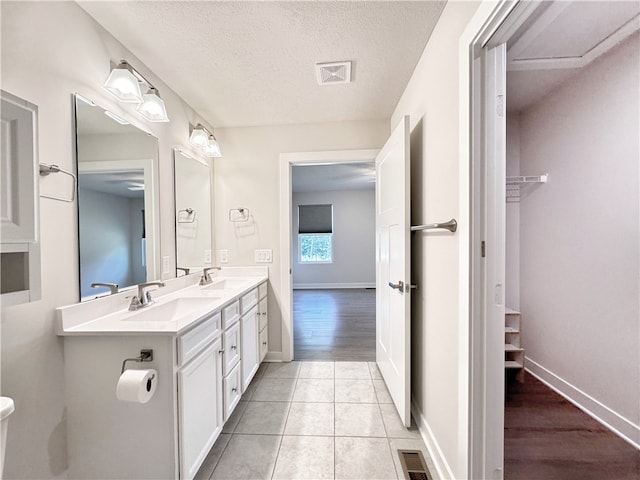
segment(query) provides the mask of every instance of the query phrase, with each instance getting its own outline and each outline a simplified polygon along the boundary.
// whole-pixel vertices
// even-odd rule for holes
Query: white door
[[[486,445],[484,478],[503,479],[504,441],[504,332],[505,310],[504,298],[505,278],[506,154],[506,43],[485,50],[486,86],[485,124],[487,128],[485,158],[486,180],[485,209],[486,215],[485,236],[486,240],[484,313],[486,338],[486,416],[484,420],[487,429],[485,433]]]
[[[376,361],[400,416],[405,425],[410,426],[411,419],[410,406],[410,298],[411,291],[410,264],[410,178],[409,151],[409,117],[405,116],[396,128],[376,158],[376,346]]]

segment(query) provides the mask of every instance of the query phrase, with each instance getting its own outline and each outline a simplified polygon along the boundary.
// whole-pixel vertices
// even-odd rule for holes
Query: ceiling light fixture
[[[139,114],[150,122],[168,122],[169,120],[164,103],[160,97],[157,89],[141,74],[135,69],[125,60],[121,60],[117,66],[113,67],[103,87],[122,102],[139,104],[136,109]],[[143,95],[139,85],[142,83],[147,87],[147,93]]]
[[[205,127],[198,123],[196,126],[192,128],[190,139],[190,143],[195,147],[202,151],[205,156],[216,158],[222,157],[221,148],[214,135],[208,131]]]

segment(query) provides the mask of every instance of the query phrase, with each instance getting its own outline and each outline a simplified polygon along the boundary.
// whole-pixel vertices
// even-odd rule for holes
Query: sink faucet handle
[[[215,266],[211,267],[206,267],[203,269],[203,273],[199,283],[199,285],[206,285],[212,283],[212,279],[210,275],[209,276],[209,271],[216,270],[221,270],[222,268],[218,266]]]
[[[150,292],[146,291],[147,288],[153,286],[163,287],[165,286],[164,282],[160,281],[154,281],[150,282],[143,283],[138,285],[138,301],[140,302],[140,306],[145,306],[152,305],[154,302],[150,294]]]

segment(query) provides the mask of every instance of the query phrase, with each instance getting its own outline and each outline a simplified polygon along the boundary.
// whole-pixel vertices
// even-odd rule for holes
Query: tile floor
[[[359,362],[303,362],[262,364],[255,377],[196,476],[196,480],[213,479],[385,479],[404,479],[397,453],[398,448],[422,450],[432,475],[434,471],[417,427],[406,429],[400,420],[375,363]]]

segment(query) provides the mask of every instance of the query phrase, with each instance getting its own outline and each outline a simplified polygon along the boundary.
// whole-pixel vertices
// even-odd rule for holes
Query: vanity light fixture
[[[122,102],[139,104],[136,109],[139,114],[147,120],[151,122],[169,122],[164,102],[160,97],[158,90],[141,74],[135,69],[125,60],[121,60],[117,66],[113,67],[103,87]],[[143,96],[140,86],[141,82],[148,90]]]
[[[154,87],[150,87],[146,94],[143,95],[143,100],[136,109],[139,114],[151,122],[168,122],[169,120],[164,102],[160,97],[158,91]]]
[[[202,151],[205,156],[217,158],[222,157],[221,148],[219,144],[212,133],[209,132],[205,127],[198,123],[192,130],[190,137],[190,143],[201,151]]]

